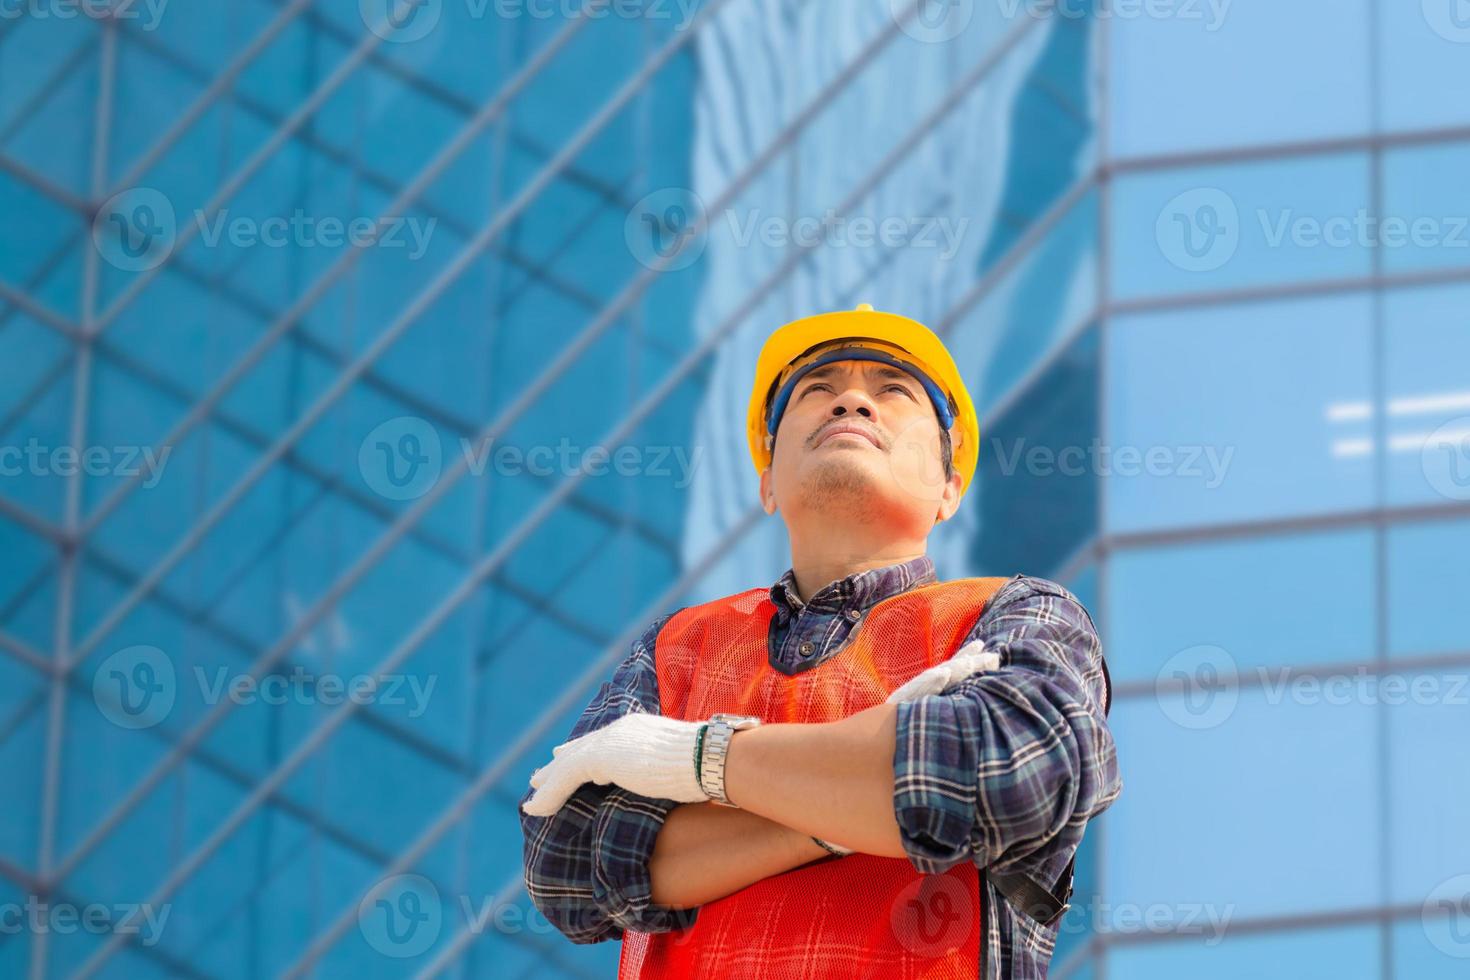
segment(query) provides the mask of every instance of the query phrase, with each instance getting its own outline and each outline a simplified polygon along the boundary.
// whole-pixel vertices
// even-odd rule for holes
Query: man
[[[1113,802],[1122,787],[1105,717],[1111,695],[1096,633],[1086,609],[1059,584],[1023,575],[938,582],[926,550],[928,533],[958,507],[977,464],[979,425],[961,376],[939,338],[919,323],[865,306],[790,322],[767,339],[758,361],[746,427],[765,509],[787,523],[793,564],[776,584],[679,610],[651,624],[522,797],[526,884],[536,905],[575,943],[623,937],[620,977],[977,977],[1044,978],[1071,883],[1072,859],[1088,820]]]

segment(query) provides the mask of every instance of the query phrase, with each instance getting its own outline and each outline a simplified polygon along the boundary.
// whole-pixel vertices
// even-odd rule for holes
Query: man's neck
[[[861,534],[835,535],[808,542],[792,537],[792,568],[801,601],[806,602],[817,592],[830,583],[867,570],[906,562],[926,554],[926,540],[908,540],[866,541]]]

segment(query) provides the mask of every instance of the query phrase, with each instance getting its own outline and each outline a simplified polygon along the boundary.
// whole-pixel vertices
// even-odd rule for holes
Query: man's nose
[[[877,405],[868,393],[862,387],[850,386],[839,393],[832,406],[832,415],[840,416],[853,412],[869,420],[875,418],[877,414]]]

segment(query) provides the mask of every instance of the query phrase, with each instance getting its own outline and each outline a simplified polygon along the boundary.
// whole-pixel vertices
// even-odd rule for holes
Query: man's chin
[[[800,482],[802,495],[810,505],[826,508],[841,508],[851,511],[876,512],[883,509],[881,504],[896,492],[888,475],[868,460],[855,453],[833,453],[812,461],[803,474]]]

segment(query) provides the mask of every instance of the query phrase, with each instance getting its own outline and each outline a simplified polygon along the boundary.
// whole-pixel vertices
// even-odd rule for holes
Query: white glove
[[[552,761],[532,774],[529,784],[537,790],[523,806],[524,813],[534,816],[552,816],[583,783],[613,783],[639,795],[694,803],[710,799],[700,787],[694,764],[697,732],[704,722],[683,721],[649,713],[632,713],[621,717],[607,725],[554,748]]]
[[[917,700],[931,694],[937,694],[960,683],[972,675],[1000,668],[1000,657],[998,653],[987,651],[982,641],[974,640],[964,645],[948,660],[925,670],[896,689],[886,699],[885,703],[892,703]]]

